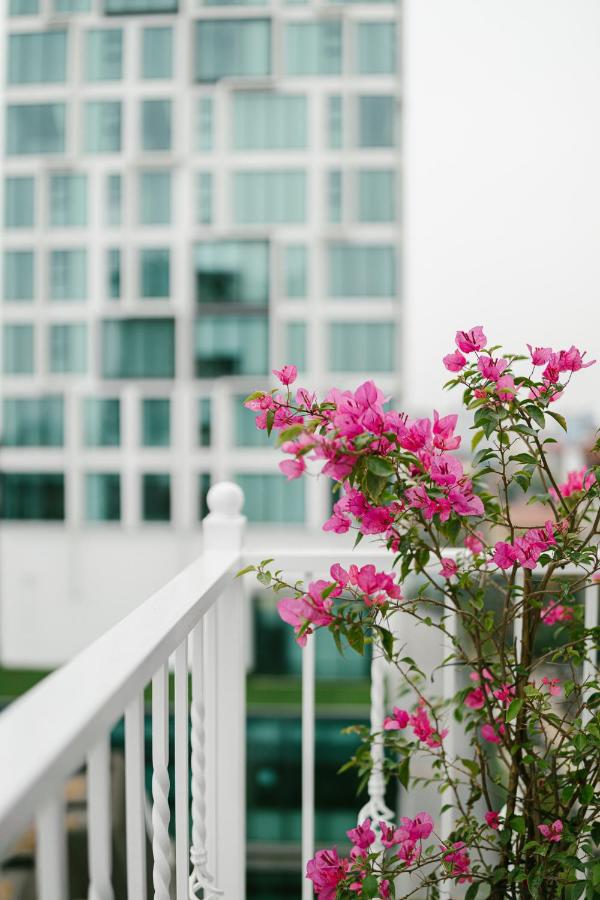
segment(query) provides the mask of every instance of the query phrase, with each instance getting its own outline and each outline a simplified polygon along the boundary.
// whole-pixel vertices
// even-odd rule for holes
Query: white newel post
[[[245,641],[246,615],[242,580],[233,577],[230,584],[206,617],[204,633],[205,668],[209,675],[205,687],[211,685],[213,689],[204,691],[205,712],[204,729],[206,737],[205,769],[206,791],[206,837],[207,865],[215,887],[224,894],[226,900],[244,900],[246,863],[245,797],[246,691],[246,648]],[[242,490],[235,483],[223,482],[215,485],[209,491],[207,500],[210,511],[203,523],[204,552],[208,554],[221,552],[232,553],[241,551],[246,518],[241,514],[244,498]],[[192,778],[195,777],[192,757]],[[212,896],[209,888],[205,898]]]

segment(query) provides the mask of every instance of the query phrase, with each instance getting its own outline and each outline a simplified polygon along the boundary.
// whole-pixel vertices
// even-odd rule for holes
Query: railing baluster
[[[316,635],[311,635],[302,651],[302,813],[302,900],[311,900],[314,896],[312,883],[305,878],[306,864],[315,853],[315,748],[316,726],[315,691],[316,645]],[[311,576],[307,572],[306,577],[307,584]]]
[[[171,847],[169,833],[170,810],[169,805],[169,776],[168,772],[169,738],[168,666],[163,664],[152,680],[152,760],[153,766],[152,789],[153,804],[152,809],[152,831],[154,900],[170,900],[170,867]]]
[[[125,765],[126,787],[126,838],[127,860],[127,891],[129,900],[140,897],[145,899],[147,891],[146,864],[145,797],[144,771],[145,767],[145,743],[143,695],[139,695],[128,707],[125,713]]]
[[[358,823],[369,817],[375,825],[378,834],[377,824],[381,820],[392,823],[395,815],[387,806],[385,800],[385,792],[384,765],[385,749],[382,737],[377,737],[371,744],[372,771],[368,783],[368,800],[358,814]],[[372,733],[381,732],[385,713],[385,684],[386,664],[382,649],[376,641],[373,645],[373,654],[370,675],[371,680],[370,695],[371,704],[370,713],[370,728]],[[378,841],[377,846],[381,846]]]
[[[600,586],[595,584],[586,588],[584,592],[584,622],[586,629],[591,629],[598,626],[598,609],[600,601]],[[597,650],[592,639],[586,642],[587,657],[584,661],[582,669],[582,683],[585,685],[586,680],[595,678],[596,671],[595,662],[596,662]],[[586,707],[583,711],[582,720],[585,726],[589,722],[591,715],[590,710]],[[590,693],[589,688],[583,688],[583,700],[586,701]]]
[[[189,893],[189,874],[190,870],[189,847],[189,788],[188,784],[189,772],[189,733],[188,722],[189,716],[188,693],[188,652],[187,637],[177,649],[175,657],[175,808],[176,830],[176,892],[177,900],[187,900]]]
[[[112,828],[111,805],[110,742],[108,734],[89,754],[87,773],[87,817],[88,839],[89,889],[88,896],[89,900],[113,900],[112,875]]]
[[[65,806],[62,792],[60,796],[53,796],[38,812],[36,818],[36,874],[37,896],[40,900],[64,900],[68,897],[67,844],[65,828]]]

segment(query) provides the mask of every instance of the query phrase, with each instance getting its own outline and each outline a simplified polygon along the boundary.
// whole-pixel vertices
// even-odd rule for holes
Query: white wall
[[[446,373],[440,358],[452,348],[454,331],[481,323],[492,340],[519,349],[529,340],[558,348],[575,343],[600,358],[600,5],[596,0],[406,0],[405,186],[406,257],[404,371],[406,404],[412,410],[429,410],[436,403],[447,410],[459,397],[441,393]],[[600,422],[600,365],[579,374],[568,398],[560,400],[560,411],[592,409]]]

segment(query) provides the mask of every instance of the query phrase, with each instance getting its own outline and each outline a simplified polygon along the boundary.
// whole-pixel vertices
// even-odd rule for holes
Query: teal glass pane
[[[140,195],[139,220],[141,225],[156,225],[171,224],[171,176],[169,171],[155,170],[140,173]]]
[[[373,96],[359,96],[359,118],[358,143],[360,147],[369,148],[394,146],[395,118],[395,98],[391,96]]]
[[[147,473],[142,476],[142,517],[144,521],[169,521],[171,517],[171,495],[170,474]]]
[[[237,241],[225,240],[205,242],[196,245],[194,252],[196,295],[197,301],[204,304],[238,304],[246,306],[267,306],[269,294],[269,249],[267,241]]]
[[[107,250],[107,284],[106,286],[108,299],[117,300],[121,298],[121,251],[117,248],[111,248]]]
[[[88,101],[84,107],[84,125],[83,144],[86,153],[115,153],[121,151],[122,129],[121,101]]]
[[[168,151],[171,146],[171,100],[154,99],[142,101],[142,148],[146,151]]]
[[[238,473],[233,477],[245,493],[244,513],[250,522],[257,523],[300,524],[304,522],[305,516],[305,485],[302,479],[289,481],[281,474],[271,474]]]
[[[201,520],[209,513],[207,498],[211,485],[211,474],[206,472],[198,474],[198,519]]]
[[[56,301],[82,301],[86,299],[87,289],[87,252],[83,249],[72,249],[68,250],[53,250],[50,254],[50,299]]]
[[[4,252],[4,288],[3,295],[5,301],[32,301],[34,297],[34,252],[30,250],[13,250]]]
[[[304,149],[307,145],[307,100],[305,96],[294,94],[284,94],[262,91],[236,91],[233,95],[233,145],[235,150],[267,150]]]
[[[213,129],[214,125],[213,118],[213,99],[210,97],[203,97],[199,99],[197,109],[197,122],[196,149],[203,152],[210,152],[213,148]]]
[[[62,227],[83,226],[87,225],[87,176],[82,174],[52,174],[49,180],[49,224],[54,227]]]
[[[266,374],[268,370],[268,320],[266,316],[217,316],[205,315],[195,322],[195,363],[196,375],[200,377],[218,377],[224,375],[251,374]]]
[[[396,33],[395,22],[363,22],[357,24],[357,71],[361,74],[394,74],[396,66]]]
[[[270,19],[222,19],[197,21],[195,27],[195,52],[194,75],[196,81],[209,82],[232,76],[265,76],[271,73],[271,28]]]
[[[142,32],[142,79],[167,79],[172,77],[172,27],[145,27]]]
[[[267,434],[266,430],[261,430],[256,427],[256,414],[244,407],[243,402],[247,394],[236,395],[231,398],[232,408],[232,414],[234,425],[234,441],[236,447],[262,448],[264,449],[270,446],[271,441]]]
[[[39,9],[39,0],[9,0],[9,15],[13,16],[26,15],[34,15],[38,13]]]
[[[197,222],[200,224],[212,224],[213,191],[213,176],[211,172],[201,172],[197,174]]]
[[[7,80],[9,84],[40,84],[64,82],[66,75],[67,45],[67,35],[65,30],[51,30],[47,31],[8,35],[8,55]]]
[[[122,30],[118,28],[88,30],[86,35],[85,54],[85,78],[89,81],[105,81],[120,80],[122,76],[123,36]]]
[[[3,446],[18,447],[60,447],[64,444],[63,398],[59,396],[42,396],[44,397],[5,398],[3,402],[3,422],[1,442]]]
[[[121,224],[122,220],[122,179],[121,175],[115,174],[107,175],[106,184],[106,221],[108,225],[116,226]]]
[[[5,177],[4,188],[4,223],[6,228],[28,228],[34,226],[34,196],[35,182],[33,177],[29,176]]]
[[[19,155],[65,153],[65,103],[46,103],[42,104],[7,105],[6,114],[6,147],[8,155]]]
[[[119,521],[121,513],[120,482],[120,476],[116,473],[85,473],[85,517],[87,521]]]
[[[329,251],[329,296],[335,298],[360,297],[395,297],[395,248],[390,245],[362,245],[346,243],[330,244]]]
[[[126,319],[104,320],[102,324],[102,374],[104,378],[173,378],[175,374],[175,326],[173,318],[154,318],[150,319]]]
[[[65,514],[64,477],[62,473],[6,472],[0,474],[0,520],[64,520]]]
[[[203,397],[198,400],[198,418],[197,422],[198,432],[198,438],[197,442],[199,447],[207,447],[211,446],[212,440],[212,405],[211,398],[207,397]]]
[[[329,363],[331,372],[389,372],[394,370],[394,351],[395,331],[394,322],[331,323],[329,330]]]
[[[64,13],[90,12],[92,9],[92,0],[53,0],[55,12]]]
[[[329,21],[288,23],[285,27],[285,52],[286,74],[291,76],[330,75],[340,75],[342,71],[342,32],[341,21]]]
[[[340,149],[343,145],[343,99],[341,95],[330,95],[327,99],[328,142],[330,149]]]
[[[286,171],[236,172],[233,177],[234,206],[234,220],[236,224],[300,224],[306,220],[306,175],[305,171],[285,170]]]
[[[142,445],[146,447],[168,447],[170,443],[170,400],[166,398],[143,398],[142,403]]]
[[[175,12],[178,10],[178,0],[104,0],[104,10],[106,14],[128,14]]]
[[[50,372],[57,374],[84,374],[87,370],[87,325],[83,323],[62,323],[50,325],[49,336],[49,364]]]
[[[88,447],[116,447],[120,445],[120,402],[118,398],[107,398],[93,397],[83,399],[83,444]]]
[[[3,341],[2,352],[4,373],[14,375],[29,375],[34,373],[34,332],[32,324],[18,323],[20,324],[5,324],[3,328]]]
[[[307,370],[307,360],[306,355],[307,343],[306,338],[307,330],[307,326],[305,322],[291,322],[286,324],[286,344],[285,363],[295,365],[301,373]]]
[[[152,248],[140,250],[140,293],[143,298],[168,298],[170,294],[170,251],[166,248]]]
[[[391,170],[363,170],[358,172],[358,221],[363,222],[392,222],[395,218],[395,173]]]
[[[306,298],[307,292],[308,268],[308,253],[307,248],[303,245],[290,245],[285,248],[285,292],[287,297],[291,299],[302,299]]]
[[[342,206],[343,202],[342,191],[342,172],[338,170],[331,170],[327,175],[328,218],[329,222],[333,224],[339,224],[342,220]]]

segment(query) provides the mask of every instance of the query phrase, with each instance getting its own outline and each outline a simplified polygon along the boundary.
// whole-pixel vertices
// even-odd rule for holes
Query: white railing
[[[245,714],[246,610],[243,581],[234,577],[239,568],[268,556],[270,551],[244,551],[243,493],[235,484],[215,484],[208,495],[209,514],[204,521],[204,548],[201,556],[115,627],[0,715],[0,861],[30,824],[35,823],[38,900],[64,900],[68,896],[64,790],[67,779],[85,765],[87,773],[89,883],[88,900],[112,900],[112,821],[110,803],[110,732],[117,721],[125,718],[125,770],[127,893],[130,900],[146,898],[146,799],[144,783],[144,693],[151,684],[152,708],[152,763],[151,840],[154,900],[193,900],[203,889],[202,900],[245,900]],[[302,655],[302,870],[302,900],[313,898],[312,885],[303,878],[304,869],[315,848],[315,642],[310,640]],[[333,563],[390,566],[393,556],[384,550],[360,546],[357,550],[291,549],[277,554],[277,567],[311,578],[324,574]],[[381,770],[382,748],[374,745],[374,769],[368,787],[368,800],[356,816],[393,817],[386,807]],[[375,653],[371,666],[371,725],[378,732],[385,714],[385,683],[383,659]],[[169,670],[174,672],[175,785],[169,785]],[[441,691],[448,700],[457,689],[455,668],[443,667]],[[586,625],[597,624],[597,588],[586,591]],[[175,788],[174,854],[170,833],[169,789]],[[413,625],[402,617],[400,639],[410,645]],[[444,834],[452,828],[452,811],[444,812]],[[452,717],[448,742],[452,747],[457,737]],[[457,623],[446,624],[451,634]],[[189,789],[191,773],[191,823]]]

